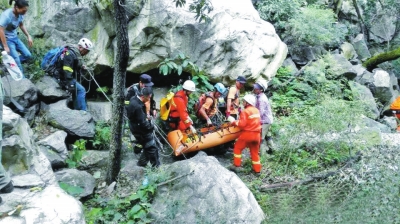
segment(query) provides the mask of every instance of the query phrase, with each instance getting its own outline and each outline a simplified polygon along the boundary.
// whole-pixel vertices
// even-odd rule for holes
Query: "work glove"
[[[235,118],[231,116],[230,115],[227,119],[227,121],[229,121],[231,123],[235,121]]]
[[[242,108],[240,106],[238,109],[238,113],[240,114],[242,110]]]
[[[209,119],[211,118],[207,118],[206,122],[207,120],[207,125],[210,126],[212,126],[213,125],[211,120]]]
[[[193,134],[197,134],[197,132],[195,128],[194,129],[193,125],[192,125],[189,127],[192,133]]]

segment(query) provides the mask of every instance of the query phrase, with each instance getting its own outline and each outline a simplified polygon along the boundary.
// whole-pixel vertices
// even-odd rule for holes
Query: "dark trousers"
[[[137,139],[138,143],[142,145],[143,147],[143,151],[138,161],[137,165],[140,166],[146,166],[149,161],[153,167],[157,167],[160,165],[159,156],[159,150],[156,144],[153,133],[150,134],[144,135],[136,135],[135,133],[135,138]]]

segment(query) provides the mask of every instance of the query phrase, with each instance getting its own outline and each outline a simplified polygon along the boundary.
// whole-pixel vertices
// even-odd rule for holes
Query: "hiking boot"
[[[132,147],[135,154],[138,154],[142,152],[142,145],[136,143],[132,143]]]
[[[228,169],[235,173],[239,173],[244,172],[244,168],[240,166],[238,167],[234,165],[232,165],[228,167]]]
[[[275,146],[272,140],[273,139],[268,139],[267,141],[267,145],[269,149],[269,150],[273,151],[275,148]]]
[[[13,191],[14,187],[11,181],[7,184],[7,185],[0,190],[0,193],[9,193]]]

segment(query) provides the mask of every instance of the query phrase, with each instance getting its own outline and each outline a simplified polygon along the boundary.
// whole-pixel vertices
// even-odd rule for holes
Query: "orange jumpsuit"
[[[233,162],[235,166],[239,167],[241,164],[242,150],[247,147],[250,149],[250,153],[251,157],[253,170],[258,174],[261,170],[261,166],[259,154],[260,141],[261,127],[261,123],[259,110],[255,106],[248,105],[240,114],[239,120],[233,122],[233,126],[238,126],[242,131],[235,144],[233,149],[234,157]]]
[[[192,122],[190,118],[187,110],[188,98],[184,91],[185,90],[180,90],[174,95],[173,102],[171,105],[170,113],[168,118],[170,127],[175,130],[178,129],[182,131],[187,129],[188,128],[192,125]]]

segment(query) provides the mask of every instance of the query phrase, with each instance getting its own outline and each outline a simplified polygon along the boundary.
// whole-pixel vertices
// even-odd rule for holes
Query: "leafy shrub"
[[[334,12],[330,9],[326,9],[318,8],[314,6],[308,6],[299,13],[294,15],[294,17],[289,20],[287,26],[287,31],[285,34],[286,37],[290,37],[296,44],[298,46],[305,46],[309,45],[314,46],[336,46],[344,39],[345,35],[344,31],[339,27],[335,25],[336,21]]]
[[[207,74],[203,71],[195,64],[191,61],[189,57],[182,53],[180,53],[174,57],[165,59],[158,65],[160,73],[164,75],[168,75],[175,72],[179,75],[181,75],[183,71],[189,72],[192,76],[192,80],[196,85],[196,92],[194,92],[190,95],[188,105],[189,114],[194,114],[193,109],[194,104],[198,99],[201,94],[208,91],[213,90],[213,85],[209,81]],[[181,85],[172,88],[170,91],[175,92],[181,89]]]
[[[107,150],[109,147],[111,136],[111,129],[110,124],[109,124],[106,122],[97,122],[95,128],[95,135],[93,140],[90,140],[95,148],[99,150]]]
[[[361,117],[353,115],[366,114],[362,101],[347,101],[326,95],[319,97],[319,105],[307,106],[305,110],[293,110],[291,116],[285,117],[281,117],[274,123],[273,128],[274,133],[278,136],[279,151],[275,152],[273,168],[276,172],[282,174],[303,175],[311,172],[320,171],[330,166],[341,162],[350,156],[355,152],[363,149],[363,144],[357,138],[352,139],[350,134],[338,135],[337,133],[345,132],[356,127],[360,121]]]
[[[277,30],[283,31],[285,27],[285,23],[289,20],[294,16],[300,12],[300,8],[301,4],[299,0],[262,0],[257,3],[257,9],[259,12],[261,18],[273,24]]]
[[[86,220],[89,224],[96,223],[125,223],[129,224],[138,223],[152,223],[151,219],[147,218],[147,214],[148,214],[151,207],[150,203],[155,193],[156,187],[155,185],[148,185],[144,186],[141,186],[137,192],[132,194],[128,197],[124,198],[115,198],[108,200],[101,198],[96,198],[87,203],[91,208],[85,210],[85,214]]]
[[[68,165],[69,168],[73,168],[77,167],[77,165],[82,158],[84,154],[86,151],[86,140],[80,139],[81,140],[77,140],[73,145],[73,150],[69,153],[69,157],[66,161]]]

